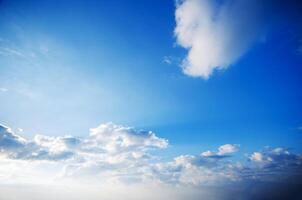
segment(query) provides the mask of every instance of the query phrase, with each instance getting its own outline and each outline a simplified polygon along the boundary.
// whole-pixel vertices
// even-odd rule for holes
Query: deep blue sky
[[[302,52],[298,51],[300,35],[290,31],[286,19],[279,23],[285,23],[273,29],[262,42],[256,44],[234,64],[225,70],[214,73],[208,80],[190,77],[183,74],[179,66],[187,51],[176,45],[173,33],[175,25],[174,15],[175,5],[173,1],[164,0],[152,1],[46,1],[4,1],[0,5],[0,27],[1,49],[0,68],[0,88],[6,88],[6,92],[0,92],[0,122],[15,129],[20,128],[24,129],[23,135],[30,137],[37,133],[52,135],[72,134],[82,136],[88,134],[88,129],[107,121],[155,131],[160,136],[168,138],[173,147],[170,153],[195,153],[227,143],[241,144],[243,151],[250,151],[267,146],[285,146],[301,151],[302,132],[296,129],[302,125],[301,92],[302,78]],[[163,62],[166,56],[171,60],[171,64]]]

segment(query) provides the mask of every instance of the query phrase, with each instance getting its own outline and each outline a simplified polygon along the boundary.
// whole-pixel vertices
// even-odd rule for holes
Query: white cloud
[[[255,163],[256,165],[267,168],[271,168],[273,171],[273,168],[278,168],[278,169],[297,166],[295,167],[301,166],[302,162],[302,156],[291,153],[289,150],[284,148],[279,147],[277,148],[271,149],[267,149],[261,152],[255,152],[249,157],[251,161]]]
[[[134,179],[141,174],[144,169],[148,164],[147,162],[155,158],[147,152],[154,149],[159,149],[166,148],[168,144],[167,140],[157,137],[154,132],[149,131],[137,130],[133,128],[118,125],[111,123],[106,123],[90,130],[89,136],[85,138],[81,138],[70,136],[53,137],[41,135],[36,135],[33,140],[28,140],[21,137],[12,132],[8,127],[0,126],[0,148],[2,156],[6,159],[19,160],[26,160],[30,162],[37,161],[42,161],[63,163],[65,166],[61,174],[64,176],[74,176],[91,175],[96,176],[101,175],[112,176],[108,178],[120,177],[128,179]]]
[[[228,163],[227,161],[223,160],[224,157],[210,157],[198,156],[186,155],[182,155],[175,158],[172,162],[164,163],[160,163],[154,166],[153,170],[154,172],[154,176],[161,181],[175,184],[197,186],[215,186],[227,183],[231,181],[239,179],[239,174],[236,170],[232,163]]]
[[[17,149],[24,147],[26,144],[26,140],[20,136],[13,133],[11,129],[10,128],[0,124],[0,152],[6,151],[10,151],[10,150],[14,151]]]
[[[202,153],[201,152],[201,156],[206,157],[216,157],[216,158],[228,156],[230,154],[237,152],[239,149],[239,145],[233,144],[226,144],[224,145],[223,145],[218,148],[218,152],[206,151]]]
[[[218,154],[220,155],[224,155],[233,153],[238,151],[239,149],[239,145],[233,144],[226,144],[221,146],[220,145]]]
[[[232,183],[239,183],[253,180],[276,179],[275,175],[290,176],[294,173],[302,175],[301,169],[302,159],[301,155],[295,154],[284,148],[266,149],[262,151],[251,153],[248,162],[234,160],[232,155],[239,150],[239,145],[233,144],[226,144],[219,147],[217,151],[207,151],[197,155],[181,155],[176,157],[171,161],[162,161],[157,157],[151,154],[151,150],[167,148],[168,144],[166,139],[158,137],[153,132],[140,130],[111,123],[106,123],[90,130],[90,134],[86,137],[81,138],[72,136],[65,136],[53,137],[42,135],[36,135],[32,140],[26,139],[16,134],[8,127],[1,125],[0,130],[0,179],[5,182],[15,181],[17,183],[25,181],[46,182],[61,180],[78,180],[106,184],[118,183],[135,184],[141,183],[186,186],[192,186],[197,187],[225,185]]]
[[[98,128],[91,129],[90,136],[93,139],[100,145],[104,147],[105,150],[112,153],[119,152],[123,151],[123,152],[131,150],[139,150],[144,151],[149,148],[166,148],[168,144],[167,140],[159,138],[151,131],[138,131],[130,127],[125,127],[113,124],[114,123],[108,123],[106,124],[101,124]]]
[[[192,0],[179,0],[177,3],[177,7],[175,12],[176,26],[174,31],[179,45],[187,49],[188,55],[183,61],[182,67],[185,74],[196,77],[201,77],[206,79],[216,70],[224,69],[235,63],[249,48],[252,44],[260,38],[260,23],[258,19],[260,16],[256,1],[239,1],[241,0],[230,1]]]
[[[149,157],[147,151],[151,149],[160,148],[166,148],[168,144],[167,140],[158,137],[152,132],[136,130],[130,127],[126,127],[110,123],[106,123],[90,130],[90,135],[86,138],[79,138],[71,136],[56,137],[52,137],[41,135],[36,135],[32,141],[23,138],[15,134],[8,127],[0,126],[1,135],[0,140],[0,147],[3,153],[9,158],[31,160],[64,160],[73,159],[83,160],[92,159],[92,161],[114,163],[126,162],[132,160],[144,159]]]
[[[254,152],[250,157],[251,160],[255,162],[263,162],[264,159],[262,153],[258,152]]]

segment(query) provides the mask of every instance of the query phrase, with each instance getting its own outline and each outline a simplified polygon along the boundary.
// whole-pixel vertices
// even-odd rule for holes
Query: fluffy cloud
[[[13,133],[10,128],[4,126],[0,126],[0,144],[1,152],[10,158],[33,160],[62,160],[79,158],[83,159],[89,155],[107,155],[120,157],[127,154],[127,157],[131,156],[133,159],[147,156],[146,151],[155,148],[166,148],[168,144],[167,140],[158,137],[152,132],[142,131],[136,130],[130,127],[119,126],[112,123],[106,123],[90,130],[90,135],[86,138],[79,138],[71,136],[56,137],[52,137],[41,135],[36,135],[33,140],[27,140]]]
[[[206,152],[201,153],[201,156],[205,157],[222,158],[228,156],[233,153],[237,152],[239,149],[239,145],[233,144],[227,144],[223,145],[218,148],[218,152],[204,151]]]
[[[30,141],[14,133],[10,128],[0,125],[0,146],[1,154],[11,159],[39,160],[57,160],[66,159],[72,156],[73,152],[67,147],[67,142],[66,137],[60,137],[56,138],[39,135],[35,136],[34,140]]]
[[[153,132],[149,131],[137,130],[133,128],[118,125],[111,123],[106,123],[90,130],[89,136],[85,138],[80,138],[71,136],[53,137],[41,135],[36,135],[33,140],[27,140],[13,133],[10,128],[4,126],[0,126],[0,145],[1,155],[7,159],[16,160],[52,162],[63,163],[64,166],[61,172],[61,176],[75,176],[92,175],[97,177],[99,175],[106,176],[110,178],[114,178],[118,177],[126,179],[135,179],[143,173],[143,169],[148,166],[147,162],[156,158],[148,153],[148,151],[167,147],[168,141],[162,138],[157,137]]]
[[[231,156],[239,150],[239,145],[233,144],[226,144],[219,147],[217,151],[206,151],[198,155],[181,155],[170,161],[162,162],[160,158],[151,154],[152,150],[167,148],[168,140],[159,137],[150,131],[140,130],[111,123],[106,123],[90,130],[90,134],[86,137],[81,138],[72,136],[53,137],[41,135],[36,135],[31,141],[15,134],[10,128],[0,125],[0,161],[2,168],[0,168],[0,179],[9,179],[7,174],[14,173],[14,177],[27,177],[32,180],[52,174],[54,178],[67,179],[79,179],[107,183],[117,182],[124,183],[139,183],[153,182],[170,185],[195,186],[193,187],[225,185],[232,183],[245,182],[259,180],[275,180],[277,176],[289,177],[294,174],[302,175],[301,169],[302,159],[301,155],[295,154],[284,148],[266,149],[251,154],[246,161],[239,161]],[[52,171],[43,173],[44,169]]]
[[[258,42],[262,42],[267,36],[266,32],[277,32],[284,31],[284,25],[294,33],[291,37],[296,38],[296,34],[301,35],[301,27],[300,23],[302,16],[300,11],[302,7],[301,1],[293,0],[284,1],[282,0],[269,0],[263,1],[255,0],[251,1],[243,0],[226,0],[222,1],[202,0],[177,0],[175,15],[176,25],[174,32],[178,44],[187,50],[187,55],[182,64],[183,72],[189,76],[207,78],[215,71],[225,69],[235,63],[254,45]],[[298,52],[301,48],[300,41],[296,41]]]
[[[156,178],[164,182],[172,183],[176,184],[185,185],[201,186],[212,185],[218,185],[233,181],[238,179],[238,175],[232,163],[224,160],[217,157],[210,157],[187,155],[183,155],[175,158],[172,162],[164,163],[160,163],[154,166],[153,171]]]
[[[26,140],[18,135],[14,134],[10,128],[3,125],[0,125],[0,151],[3,152],[14,151],[25,146],[26,142]]]
[[[143,151],[150,148],[166,148],[168,143],[166,139],[158,138],[152,131],[138,131],[130,127],[125,127],[113,124],[114,123],[109,123],[105,124],[101,124],[98,128],[91,129],[90,138],[98,143],[98,145],[103,147],[107,151],[112,153],[138,150]]]
[[[257,18],[260,17],[259,13],[259,9],[256,5],[256,1],[242,1],[238,0],[232,1],[225,1],[221,2],[208,0],[181,0],[177,2],[177,7],[175,12],[176,24],[175,33],[178,44],[188,50],[188,55],[184,60],[182,65],[184,73],[191,76],[202,77],[206,79],[212,74],[215,69],[224,69],[226,68],[235,62],[246,52],[253,42],[259,39],[260,33],[259,28],[260,24]]]
[[[302,156],[291,153],[288,149],[282,148],[278,147],[280,148],[271,149],[267,149],[263,151],[259,152],[254,152],[249,158],[253,163],[255,165],[263,170],[264,169],[270,173],[274,173],[282,171],[285,172],[288,170],[294,171],[299,170],[302,164]],[[300,171],[301,173],[301,168]]]

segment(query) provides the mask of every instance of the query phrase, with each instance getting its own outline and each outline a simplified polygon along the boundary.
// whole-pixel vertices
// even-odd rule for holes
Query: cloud
[[[171,56],[164,56],[163,61],[165,63],[169,65],[171,65],[173,61],[172,60]]]
[[[11,129],[10,128],[0,124],[0,150],[1,152],[14,151],[24,147],[26,143],[26,140],[20,136],[13,133]]]
[[[106,123],[90,130],[90,135],[86,138],[80,138],[71,136],[53,137],[41,135],[36,135],[33,140],[27,140],[13,133],[10,128],[4,126],[0,126],[1,135],[0,140],[0,146],[3,153],[8,157],[14,159],[37,160],[60,160],[75,159],[84,160],[88,157],[96,157],[103,158],[104,161],[115,163],[121,162],[124,160],[131,159],[144,158],[148,157],[147,151],[151,149],[162,148],[166,148],[168,144],[167,140],[158,137],[152,132],[136,130],[130,127],[126,127],[110,123]]]
[[[133,194],[139,190],[133,188],[147,188],[149,197],[142,195],[140,199],[147,199],[152,197],[150,190],[153,186],[157,185],[156,191],[162,190],[163,194],[158,195],[158,199],[167,199],[167,194],[176,194],[177,189],[182,191],[176,199],[198,199],[202,197],[207,199],[220,200],[234,199],[234,195],[239,195],[237,199],[258,199],[244,189],[255,184],[255,193],[263,193],[263,188],[269,186],[293,182],[298,177],[302,177],[302,156],[291,152],[285,148],[268,148],[251,153],[246,160],[231,156],[239,151],[239,144],[225,144],[220,146],[217,151],[206,151],[198,155],[180,155],[170,160],[163,161],[160,156],[155,156],[152,152],[168,147],[168,141],[157,136],[154,132],[141,130],[112,123],[106,123],[91,129],[87,137],[63,136],[53,137],[42,135],[36,135],[31,139],[27,139],[13,132],[10,128],[3,125],[0,126],[0,181],[11,185],[18,184],[45,184],[48,188],[50,183],[57,187],[61,188],[60,183],[64,186],[73,187],[76,183],[80,183],[81,187],[85,186],[102,188],[103,194],[110,194],[112,199],[119,199],[123,197],[133,199],[136,195],[132,196],[127,193],[123,196],[114,196],[119,192],[132,190]],[[116,188],[116,193],[108,188]],[[91,193],[88,189],[84,194]]]
[[[216,71],[225,69],[234,64],[255,44],[263,41],[269,31],[281,32],[284,24],[290,29],[301,34],[300,24],[299,21],[302,17],[300,10],[302,4],[295,0],[285,1],[281,0],[271,1],[269,0],[264,2],[256,0],[252,1],[232,0],[219,1],[203,0],[178,0],[176,4],[175,16],[176,24],[174,31],[178,45],[179,45],[187,50],[187,55],[181,65],[184,73],[187,75],[207,79]],[[275,27],[282,27],[279,29]]]
[[[177,43],[188,50],[188,55],[184,60],[182,66],[184,73],[191,76],[201,77],[206,79],[212,74],[214,70],[224,69],[235,63],[261,35],[258,29],[259,24],[257,19],[258,15],[258,10],[255,1],[241,1],[237,0],[233,1],[223,1],[223,3],[217,3],[217,1],[203,0],[183,0],[181,1],[177,1],[177,7],[175,13],[176,22],[175,35],[177,39]],[[241,11],[245,9],[245,13]]]
[[[14,40],[9,40],[11,39],[7,38],[0,40],[0,56],[4,58],[10,58],[16,60],[21,60],[26,61],[32,64],[33,64],[39,61],[39,59],[48,57],[50,52],[51,54],[53,50],[53,45],[51,41],[50,42],[50,38],[46,37],[41,38],[41,34],[29,33],[23,28],[15,24],[16,28],[18,26],[18,28],[11,33],[15,36]],[[27,37],[27,33],[31,36],[36,35],[33,37]]]
[[[175,158],[172,162],[156,164],[153,169],[154,175],[158,179],[162,181],[179,185],[204,186],[215,186],[227,183],[234,180],[237,180],[239,175],[234,169],[233,164],[227,161],[223,160],[224,157],[219,157],[213,156],[209,157],[201,156],[186,155],[182,155]]]
[[[239,145],[233,144],[226,144],[221,146],[220,145],[218,155],[224,155],[233,153],[238,151],[239,149]]]
[[[289,169],[293,170],[294,169],[298,169],[302,164],[302,156],[291,153],[289,150],[284,148],[279,147],[277,148],[271,149],[267,149],[261,152],[254,152],[249,158],[254,164],[261,168],[269,169],[269,172],[272,173],[278,170],[278,171],[283,170]]]
[[[166,148],[169,142],[165,139],[157,137],[153,132],[149,131],[139,130],[129,127],[122,126],[111,123],[106,123],[94,128],[90,129],[90,133],[88,137],[82,138],[70,136],[65,136],[53,137],[42,135],[37,135],[31,140],[25,139],[12,132],[10,128],[4,126],[0,126],[0,147],[1,153],[6,159],[27,161],[32,162],[34,161],[53,162],[64,164],[61,172],[61,176],[108,176],[109,179],[118,177],[125,180],[136,179],[141,176],[145,167],[148,166],[148,162],[156,157],[151,155],[147,151]]]
[[[206,157],[220,158],[228,156],[230,156],[228,155],[236,152],[239,150],[239,145],[233,144],[226,144],[224,145],[223,145],[218,148],[218,152],[204,151],[206,152],[201,153],[201,156]]]
[[[153,132],[149,131],[142,131],[144,130],[139,131],[132,128],[113,124],[114,123],[109,123],[105,124],[101,124],[98,128],[91,129],[90,133],[90,137],[96,141],[103,146],[106,151],[114,153],[115,152],[138,150],[144,151],[149,148],[166,148],[168,144],[167,140],[157,137]]]

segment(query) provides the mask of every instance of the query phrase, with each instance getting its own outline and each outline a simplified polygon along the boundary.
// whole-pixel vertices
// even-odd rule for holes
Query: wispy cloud
[[[36,66],[40,66],[41,64],[45,65],[45,61],[50,62],[58,58],[56,57],[62,55],[66,56],[66,49],[52,38],[52,37],[44,33],[31,31],[16,24],[11,27],[11,33],[14,37],[1,38],[0,43],[0,55],[5,59],[10,59],[14,65],[20,65],[23,61],[24,63]]]
[[[171,63],[172,65],[172,58],[169,56],[164,56],[163,61],[165,63],[170,65]]]
[[[36,56],[36,54],[33,49],[30,49],[24,46],[24,45],[12,43],[11,41],[7,40],[2,40],[4,41],[0,41],[0,56],[1,56],[12,59],[21,59],[31,63],[34,63],[34,60]]]
[[[6,88],[1,87],[0,90],[0,92],[7,92],[9,90]]]

